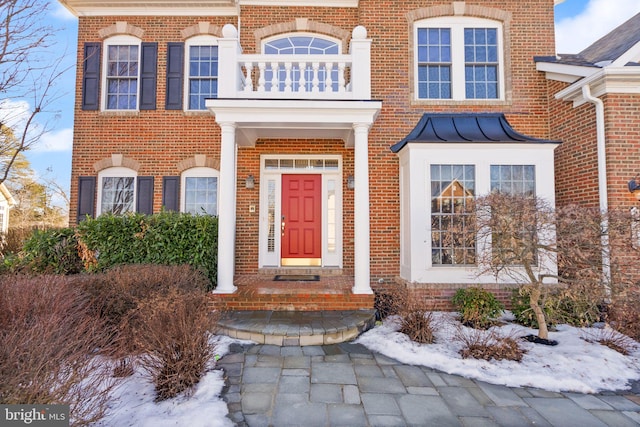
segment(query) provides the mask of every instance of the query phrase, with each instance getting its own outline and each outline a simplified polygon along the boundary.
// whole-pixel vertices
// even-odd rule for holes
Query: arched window
[[[266,54],[281,55],[336,55],[341,53],[341,44],[339,40],[314,34],[300,33],[285,35],[280,35],[263,41],[262,51]],[[320,92],[325,91],[327,72],[331,72],[331,78],[333,91],[338,91],[338,65],[334,64],[330,71],[325,65],[320,66],[315,76],[310,57],[309,63],[304,68],[304,87],[307,92],[311,92],[313,88],[313,79],[317,78]],[[292,91],[296,92],[300,90],[300,80],[301,68],[297,63],[292,66]],[[281,92],[284,88],[284,82],[287,76],[284,66],[280,66],[277,72]],[[266,91],[270,91],[273,71],[269,69],[265,71]]]
[[[97,210],[98,214],[111,213],[117,215],[135,211],[136,189],[136,184],[137,172],[131,169],[123,167],[112,167],[103,170],[98,173],[98,203]]]
[[[218,183],[219,171],[212,168],[204,167],[194,167],[184,171],[181,176],[181,187],[183,190],[181,194],[181,211],[194,214],[218,215]]]

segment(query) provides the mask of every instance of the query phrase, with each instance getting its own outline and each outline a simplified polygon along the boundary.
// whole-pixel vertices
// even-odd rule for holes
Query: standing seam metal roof
[[[412,131],[402,140],[391,146],[391,151],[397,153],[409,142],[425,143],[560,143],[557,141],[538,139],[524,135],[514,130],[502,113],[425,113]]]

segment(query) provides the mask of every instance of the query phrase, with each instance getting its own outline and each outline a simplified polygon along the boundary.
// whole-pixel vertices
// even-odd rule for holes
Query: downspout
[[[602,271],[602,278],[605,291],[608,297],[611,291],[610,242],[609,244],[608,216],[608,200],[605,144],[606,140],[605,131],[604,104],[600,98],[592,96],[589,84],[582,86],[582,94],[585,100],[594,104],[596,115],[597,149],[598,181],[600,211],[603,216],[601,223]]]

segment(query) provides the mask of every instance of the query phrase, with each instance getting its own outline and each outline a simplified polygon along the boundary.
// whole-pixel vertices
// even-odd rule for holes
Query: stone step
[[[264,310],[248,311],[232,311],[224,312],[218,324],[220,329],[215,332],[234,338],[251,340],[261,344],[284,346],[328,345],[354,340],[358,335],[374,326],[375,322],[375,309],[364,310],[318,311],[284,311]]]

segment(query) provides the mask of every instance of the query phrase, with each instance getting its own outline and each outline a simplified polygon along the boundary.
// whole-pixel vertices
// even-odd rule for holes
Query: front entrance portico
[[[207,99],[207,107],[214,115],[222,130],[219,186],[221,206],[236,206],[237,154],[238,147],[254,147],[257,139],[284,139],[288,138],[307,139],[343,139],[347,148],[354,147],[354,285],[352,291],[356,294],[372,294],[370,284],[369,201],[368,132],[381,108],[380,101],[251,100],[233,99]],[[234,284],[236,213],[235,209],[220,209],[218,247],[218,281],[215,293],[232,293],[236,291]]]

